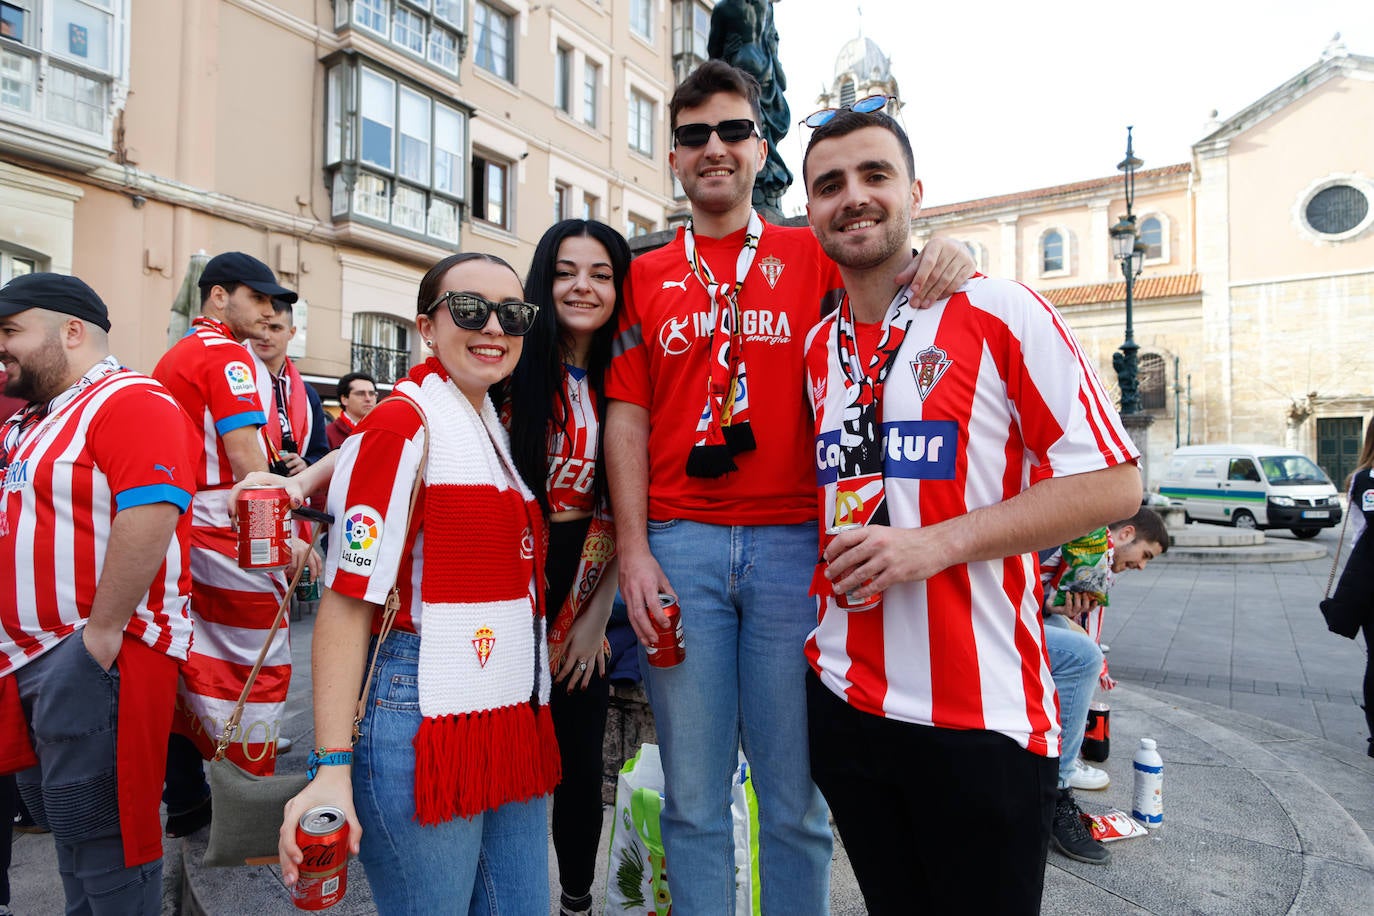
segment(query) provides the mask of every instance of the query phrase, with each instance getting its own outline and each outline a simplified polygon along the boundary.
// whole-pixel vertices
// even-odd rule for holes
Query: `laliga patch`
[[[775,288],[779,278],[785,267],[784,263],[780,259],[775,256],[770,255],[759,262],[758,266],[771,288]]]
[[[339,564],[341,569],[360,575],[370,575],[375,566],[375,562],[380,551],[380,540],[384,527],[381,513],[368,505],[357,505],[347,509],[344,514],[344,522],[340,535],[340,545]]]
[[[1374,489],[1364,491],[1361,500],[1362,511],[1369,512],[1374,510]]]
[[[226,365],[224,371],[231,393],[237,396],[255,394],[257,390],[252,370],[248,365],[242,362],[236,361]]]
[[[492,653],[495,641],[494,631],[489,626],[481,626],[475,632],[472,641],[479,663],[480,667],[484,668]]]
[[[929,395],[934,386],[952,364],[945,351],[932,345],[918,353],[915,360],[911,363],[919,396],[924,401]]]

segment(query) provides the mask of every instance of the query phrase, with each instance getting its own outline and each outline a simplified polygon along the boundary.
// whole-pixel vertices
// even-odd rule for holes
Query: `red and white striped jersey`
[[[191,628],[185,612],[189,588],[190,505],[200,444],[193,426],[167,391],[152,378],[120,369],[95,380],[22,434],[5,470],[0,535],[0,677],[18,669],[85,624],[102,574],[115,514],[131,507],[167,501],[183,512],[164,559],[149,588],[134,609],[125,633],[178,660],[186,657]]]
[[[336,592],[379,605],[384,604],[394,583],[400,582],[400,607],[393,626],[404,631],[419,632],[421,609],[422,538],[419,531],[426,497],[422,488],[418,495],[414,512],[407,518],[410,496],[421,458],[424,433],[422,421],[413,406],[390,398],[378,405],[341,444],[328,495],[328,511],[335,519],[325,563],[324,584]]]
[[[885,382],[880,410],[886,500],[893,526],[911,528],[932,524],[1006,500],[1040,480],[1101,469],[1139,457],[1103,387],[1061,316],[1044,300],[1019,284],[975,276],[955,295],[916,315]],[[824,684],[859,710],[903,721],[946,728],[992,730],[1006,735],[1036,754],[1056,757],[1059,745],[1055,690],[1043,644],[1036,555],[1028,554],[952,567],[925,581],[899,584],[884,591],[882,609],[853,613],[838,609],[832,595],[821,602],[819,623],[806,642],[807,657]],[[816,421],[814,449],[822,533],[834,520],[845,386],[836,351],[836,322],[833,315],[814,328],[807,342],[806,373]]]
[[[202,432],[204,444],[204,458],[195,478],[198,490],[230,486],[233,482],[233,473],[221,440],[224,433],[246,426],[262,427],[266,421],[252,354],[233,338],[227,326],[202,316],[193,321],[191,330],[160,359],[151,375],[163,383]]]
[[[567,365],[564,372],[566,399],[570,409],[565,421],[565,430],[549,436],[547,494],[551,512],[574,510],[592,511],[593,507],[593,486],[597,470],[597,447],[599,435],[599,420],[585,370]]]

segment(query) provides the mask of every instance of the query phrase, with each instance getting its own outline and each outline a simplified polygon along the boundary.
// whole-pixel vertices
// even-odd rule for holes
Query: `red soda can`
[[[878,592],[865,599],[858,599],[852,591],[843,593],[836,593],[834,597],[838,608],[848,611],[863,611],[870,610],[880,605],[882,601],[882,593]],[[847,530],[864,527],[857,523],[843,523],[826,529],[827,536],[831,538]]]
[[[654,641],[646,647],[647,658],[650,665],[661,668],[671,668],[685,660],[685,642],[679,607],[676,599],[672,594],[660,593],[659,598],[661,608],[668,621],[667,627],[661,627],[650,614],[650,620],[655,632]]]
[[[296,842],[303,854],[303,859],[298,867],[299,875],[291,890],[293,902],[297,908],[305,910],[321,910],[332,906],[342,900],[346,892],[348,855],[349,826],[343,811],[337,807],[321,806],[308,810],[301,818],[296,829]]]
[[[290,497],[284,489],[277,487],[248,487],[241,490],[237,506],[238,565],[243,569],[266,571],[280,570],[289,566],[292,559],[290,541],[291,536]]]

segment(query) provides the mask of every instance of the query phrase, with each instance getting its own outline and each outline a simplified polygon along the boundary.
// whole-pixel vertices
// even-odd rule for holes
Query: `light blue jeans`
[[[1061,734],[1061,749],[1058,786],[1062,789],[1068,787],[1084,737],[1087,715],[1101,673],[1103,660],[1102,652],[1092,637],[1071,629],[1062,615],[1050,615],[1045,618],[1045,637],[1051,672],[1059,699]]]
[[[730,784],[741,746],[750,764],[759,807],[761,898],[763,912],[803,916],[827,913],[833,839],[824,802],[810,777],[806,711],[804,641],[816,621],[816,602],[807,592],[818,548],[815,523],[779,526],[729,527],[679,520],[648,522],[650,548],[679,597],[686,651],[685,662],[669,670],[650,666],[641,645],[640,659],[662,752],[666,801],[662,822],[675,913],[685,916],[732,914],[735,900]]]
[[[547,916],[549,906],[546,796],[522,803],[510,803],[468,819],[458,818],[436,826],[421,826],[415,821],[413,739],[421,722],[417,682],[419,639],[412,633],[391,632],[382,647],[353,767],[354,802],[363,831],[360,854],[379,914],[455,913]]]

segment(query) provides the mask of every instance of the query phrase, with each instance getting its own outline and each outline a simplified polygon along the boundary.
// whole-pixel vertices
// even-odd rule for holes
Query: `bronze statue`
[[[720,0],[713,9],[707,50],[710,58],[723,60],[755,77],[761,87],[760,106],[763,123],[758,126],[760,134],[768,143],[768,157],[754,184],[753,204],[769,220],[781,219],[780,200],[792,181],[792,175],[779,153],[779,144],[790,128],[790,110],[785,97],[786,79],[778,58],[778,34],[775,27],[771,0]]]

